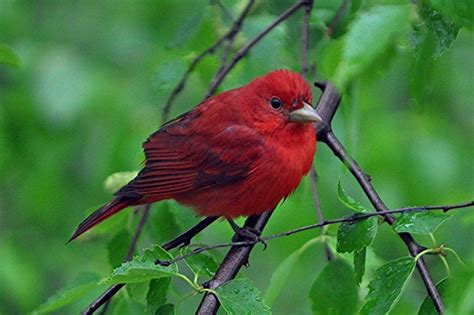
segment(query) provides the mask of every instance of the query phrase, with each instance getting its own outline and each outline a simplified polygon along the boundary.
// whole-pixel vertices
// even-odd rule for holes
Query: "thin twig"
[[[321,139],[322,141],[326,143],[336,156],[345,164],[356,179],[377,211],[382,212],[387,211],[388,207],[384,203],[371,183],[370,177],[364,173],[355,160],[350,157],[341,143],[330,129]],[[444,313],[444,306],[439,293],[423,258],[417,259],[417,266],[428,293],[436,308],[439,313]],[[399,237],[403,240],[409,250],[410,254],[414,257],[420,253],[423,248],[416,242],[411,234],[407,233],[398,233]],[[389,214],[385,214],[385,221],[391,225],[394,223],[394,218]]]
[[[289,8],[278,17],[268,26],[264,29],[244,46],[238,51],[235,54],[228,64],[225,65],[221,70],[217,72],[210,85],[207,92],[206,99],[212,95],[228,73],[237,64],[240,59],[244,57],[255,44],[262,40],[270,31],[281,23],[303,6],[307,0],[298,0],[294,5]]]
[[[363,213],[361,213],[347,217],[323,221],[318,223],[301,227],[287,231],[270,235],[265,237],[262,237],[258,240],[245,240],[247,241],[237,240],[236,242],[226,243],[222,243],[214,245],[198,247],[186,254],[174,258],[170,260],[161,260],[156,263],[163,265],[169,265],[206,251],[222,248],[244,246],[251,246],[263,241],[268,241],[282,237],[288,236],[302,232],[335,224],[360,221],[376,216],[383,216],[401,213],[415,212],[436,211],[440,211],[447,212],[451,210],[472,207],[474,206],[474,201],[464,203],[451,205],[431,206],[409,207],[401,208],[393,210],[382,211]]]
[[[177,247],[183,244],[188,244],[191,239],[215,221],[217,220],[217,217],[207,217],[202,220],[197,224],[187,231],[181,234],[173,240],[166,243],[161,246],[166,250],[169,250]],[[105,291],[85,309],[82,313],[84,315],[88,315],[92,314],[115,295],[125,284],[116,284],[111,286]]]
[[[124,260],[125,262],[130,261],[133,257],[138,241],[139,238],[147,220],[151,206],[151,204],[146,204],[138,208],[142,211],[142,216],[139,223],[138,224],[136,229],[129,246]],[[102,308],[100,314],[103,315],[106,313],[112,299],[112,295]]]
[[[141,207],[142,212],[142,216],[139,223],[138,224],[128,249],[127,254],[125,258],[125,262],[130,261],[133,257],[136,247],[139,238],[147,220],[151,206],[151,204],[146,204]]]
[[[233,45],[233,40],[235,36],[230,40],[228,41],[226,46],[225,47],[221,57],[221,62],[220,66],[216,72],[214,76],[214,78],[218,76],[219,76],[222,71],[224,71],[226,64],[227,59]],[[235,24],[239,31],[243,20],[247,15],[251,7],[254,3],[254,0],[249,0],[248,4],[247,5],[244,9],[241,15]],[[207,94],[206,94],[205,98],[207,98],[211,95]],[[214,79],[211,81],[212,83]]]
[[[233,42],[236,35],[240,32],[242,24],[249,11],[255,0],[250,0],[238,18],[234,23],[229,31],[208,48],[198,55],[193,60],[183,75],[178,83],[169,96],[162,110],[162,120],[163,122],[167,121],[172,105],[176,98],[181,92],[183,90],[190,75],[205,56],[214,53],[216,49],[220,46],[227,40],[229,44]]]
[[[233,16],[232,15],[227,9],[221,2],[222,1],[216,0],[211,0],[211,4],[214,4],[218,6],[224,14],[229,21],[234,22]]]
[[[304,78],[308,80],[309,70],[308,54],[309,44],[309,20],[313,4],[313,0],[305,2],[304,8],[305,6],[304,12],[302,30],[302,44],[301,59],[302,63],[301,68],[301,72]]]
[[[344,0],[341,4],[337,10],[335,15],[331,21],[330,22],[326,31],[326,33],[330,36],[332,36],[333,33],[335,28],[339,22],[347,7],[349,1],[348,0]]]
[[[310,171],[310,180],[313,200],[316,212],[316,215],[319,223],[325,222],[324,221],[324,217],[321,209],[319,196],[317,186],[318,180],[318,176],[316,170],[313,165]],[[333,254],[327,240],[325,238],[324,242],[324,246],[327,260],[330,261],[333,259]],[[326,235],[326,230],[322,228],[322,235]]]
[[[214,289],[236,276],[242,266],[248,264],[249,255],[254,245],[247,246],[232,246],[220,265],[213,279],[206,284],[209,289]],[[200,315],[207,314],[215,314],[220,306],[219,302],[213,294],[206,293],[201,302],[196,313]],[[261,215],[249,217],[246,221],[244,226],[253,228],[259,231],[263,230],[274,211],[267,211]],[[241,241],[240,235],[236,234],[237,242]]]
[[[242,266],[246,264],[253,246],[232,246],[220,266],[215,276],[209,283],[209,288],[213,289],[234,278]],[[325,87],[318,101],[318,105],[316,109],[324,121],[330,124],[339,105],[340,98],[332,85],[328,84],[322,83]],[[206,294],[202,300],[197,312],[199,314],[215,314],[219,307],[219,303],[216,297],[211,294]],[[246,226],[257,228],[257,229],[262,232],[272,213],[269,211],[259,216],[251,217],[246,220]],[[315,127],[318,136],[330,129],[327,124],[319,124]]]

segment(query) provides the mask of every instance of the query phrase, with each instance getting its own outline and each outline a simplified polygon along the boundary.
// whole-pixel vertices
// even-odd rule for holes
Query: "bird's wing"
[[[235,125],[225,128],[219,128],[220,132],[213,134],[209,131],[197,130],[193,129],[188,117],[185,116],[165,126],[152,135],[143,145],[146,157],[145,166],[133,180],[117,192],[117,196],[141,199],[146,198],[158,199],[171,198],[177,194],[193,190],[198,190],[215,186],[221,186],[243,180],[247,177],[254,167],[255,162],[261,156],[263,149],[263,143],[257,132],[245,126]]]

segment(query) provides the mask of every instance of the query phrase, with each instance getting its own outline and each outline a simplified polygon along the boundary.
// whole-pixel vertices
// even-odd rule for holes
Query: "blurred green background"
[[[0,44],[7,44],[19,58],[19,67],[0,66],[0,314],[18,314],[32,311],[56,291],[71,284],[81,272],[94,272],[105,278],[110,272],[108,243],[120,229],[132,232],[139,218],[130,210],[96,231],[70,244],[64,245],[75,227],[91,209],[107,201],[111,195],[104,187],[104,181],[113,172],[138,170],[143,159],[140,143],[161,124],[161,109],[167,97],[192,59],[225,32],[232,23],[226,12],[212,1],[20,1],[0,0]],[[374,185],[389,207],[455,203],[472,199],[474,188],[474,37],[472,32],[462,27],[452,46],[436,60],[426,59],[424,70],[419,71],[407,36],[401,36],[382,62],[354,78],[348,86],[334,124],[335,131],[366,172],[372,176]],[[275,30],[252,50],[227,77],[219,90],[236,87],[272,69],[281,68],[300,70],[300,34],[302,13],[298,12]],[[310,314],[309,288],[326,261],[323,246],[317,245],[306,252],[293,270],[282,294],[272,307],[275,314]],[[319,194],[325,218],[336,218],[350,213],[337,199],[336,186],[340,178],[350,194],[363,203],[369,205],[357,184],[324,144],[320,144],[314,161],[319,175]],[[352,18],[348,10],[330,36],[326,28],[342,1],[316,1],[311,18],[310,62],[317,65],[312,79],[327,79],[319,69],[328,54],[328,44],[345,33]],[[278,263],[320,231],[310,231],[271,241],[266,252],[257,246],[244,273],[264,292]],[[169,239],[198,220],[190,211],[166,203],[155,206],[138,249]],[[264,235],[316,222],[308,177],[297,190],[274,214]],[[454,211],[452,218],[437,231],[435,239],[455,249],[467,262],[474,263],[473,231],[474,217],[471,209]],[[172,110],[172,117],[199,104],[220,61],[219,55],[211,55],[199,65]],[[237,48],[268,24],[293,1],[257,1],[236,41]],[[388,226],[382,224],[373,246],[374,253],[369,265],[407,255],[407,249]],[[416,274],[393,313],[400,314],[417,310],[426,293]],[[226,222],[218,222],[201,234],[197,241],[208,244],[228,241],[232,234]],[[59,313],[76,313],[89,303],[101,290],[96,290]],[[179,314],[193,312],[201,297],[195,296],[183,301],[178,307]],[[429,257],[428,263],[436,280],[445,276],[445,270],[439,259]],[[245,2],[221,1],[232,16],[237,17]],[[127,244],[116,244],[115,254],[125,256]],[[177,294],[187,292],[182,283],[176,280]],[[423,245],[431,246],[431,241],[425,237],[417,237]],[[456,266],[456,260],[450,256],[447,261]],[[315,99],[320,92],[314,89]]]

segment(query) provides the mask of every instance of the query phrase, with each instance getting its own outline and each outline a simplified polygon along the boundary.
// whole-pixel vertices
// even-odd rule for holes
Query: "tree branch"
[[[302,31],[302,37],[301,66],[301,72],[304,78],[308,80],[309,70],[308,54],[309,44],[309,21],[312,8],[313,4],[313,0],[309,0],[304,5],[304,11]]]
[[[139,238],[146,222],[148,217],[151,204],[146,204],[144,205],[139,207],[139,209],[143,212],[139,223],[138,224],[134,234],[131,241],[124,260],[126,262],[131,260],[135,251],[138,241]],[[105,304],[102,309],[100,314],[105,314],[108,308],[111,301],[112,296],[110,296],[110,297]]]
[[[192,61],[187,70],[169,96],[162,111],[162,121],[166,121],[174,101],[184,88],[188,78],[195,68],[204,57],[215,52],[216,49],[226,41],[229,42],[223,54],[228,54],[236,35],[240,32],[243,21],[248,14],[255,0],[249,0],[247,4],[236,21],[233,24],[230,30],[207,49],[200,54]],[[216,217],[210,217],[204,219],[195,226],[175,239],[163,245],[163,249],[171,249],[183,244],[189,243],[190,239],[196,235],[218,218]],[[103,293],[84,310],[82,314],[92,314],[105,303],[107,303],[125,284],[117,284],[110,287]],[[145,212],[132,240],[127,257],[132,256],[137,241],[142,229],[146,222],[149,206]],[[217,5],[222,5],[218,0]]]
[[[165,250],[169,250],[177,247],[183,245],[189,244],[190,240],[199,233],[212,223],[217,220],[217,217],[206,217],[197,224],[187,231],[181,234],[174,239],[162,245]],[[116,284],[111,286],[105,291],[85,309],[83,310],[82,315],[88,315],[92,314],[113,297],[125,284]]]
[[[125,258],[125,262],[130,261],[133,257],[135,249],[142,231],[148,218],[149,213],[151,206],[151,204],[146,204],[141,207],[142,213],[143,211],[142,216],[139,223],[138,224],[128,249],[127,254]]]
[[[389,209],[384,203],[371,183],[370,177],[365,174],[359,166],[358,163],[349,156],[342,144],[334,134],[330,128],[326,132],[322,132],[320,136],[320,140],[328,145],[333,152],[348,168],[360,185],[374,207],[378,211],[385,211]],[[417,266],[429,295],[439,313],[443,313],[444,309],[444,306],[438,291],[426,265],[425,261],[422,258],[417,261]],[[415,256],[421,251],[422,247],[416,242],[411,234],[407,233],[398,233],[399,236],[404,242],[408,248],[411,255]],[[394,219],[390,214],[385,215],[385,220],[391,225],[394,223]],[[336,97],[337,93],[333,89],[334,97]]]
[[[303,6],[309,0],[299,0],[279,16],[274,21],[251,40],[235,54],[229,63],[224,66],[217,72],[210,85],[207,92],[206,97],[207,98],[212,95],[228,73],[238,62],[242,58],[248,53],[250,49],[264,37],[273,29]]]
[[[254,3],[255,0],[249,0],[249,1],[238,18],[233,24],[229,31],[225,35],[220,38],[213,44],[197,56],[193,60],[186,71],[183,75],[178,83],[169,96],[162,110],[162,121],[164,122],[168,120],[169,113],[174,101],[184,88],[186,83],[189,76],[204,57],[215,52],[216,49],[220,46],[226,41],[228,42],[228,46],[232,46],[234,40],[236,35],[240,32],[242,24],[250,9]]]
[[[242,266],[246,263],[253,246],[246,246],[236,245],[231,248],[220,266],[214,278],[210,281],[209,286],[212,289],[217,287],[223,283],[232,279],[233,279]],[[338,107],[340,99],[338,95],[335,91],[333,85],[327,85],[326,89],[324,90],[319,99],[317,108],[318,112],[324,121],[330,123],[332,120]],[[215,296],[211,294],[206,294],[203,299],[197,311],[197,314],[215,314],[219,308],[219,303]],[[249,217],[246,221],[245,226],[256,228],[260,231],[262,231],[269,219],[273,211],[268,211],[261,215]],[[328,129],[325,124],[319,124],[316,127],[317,135]]]
[[[335,219],[322,221],[318,223],[296,228],[291,230],[262,237],[258,240],[240,240],[230,243],[224,243],[207,246],[198,247],[184,255],[178,256],[170,260],[162,260],[156,262],[159,264],[167,266],[203,252],[220,248],[233,247],[245,247],[252,246],[258,243],[275,239],[286,236],[290,236],[298,233],[335,224],[360,221],[375,216],[384,216],[400,213],[434,211],[440,211],[447,212],[451,210],[472,207],[474,206],[474,201],[471,201],[459,204],[435,206],[406,207],[393,210],[380,211],[364,213],[360,213],[346,217]]]
[[[341,4],[337,10],[335,15],[329,24],[327,29],[326,32],[329,36],[332,36],[333,33],[335,28],[339,22],[345,12],[346,8],[347,10],[348,0],[344,0]]]
[[[234,278],[237,274],[242,266],[248,263],[249,255],[255,244],[251,244],[248,246],[232,246],[220,265],[213,279],[208,283],[207,287],[211,289],[215,289],[227,281]],[[196,313],[200,315],[207,314],[215,314],[217,311],[220,304],[215,295],[208,293],[206,293],[200,304]],[[262,231],[268,222],[273,212],[273,210],[263,213],[262,215],[249,217],[245,222],[245,226],[250,227]],[[238,243],[242,239],[237,239]]]
[[[323,214],[321,208],[320,203],[317,186],[318,178],[318,176],[315,167],[313,166],[310,171],[310,180],[313,199],[314,204],[316,212],[316,216],[318,220],[318,223],[322,223],[325,222]],[[328,240],[324,240],[324,245],[326,256],[327,261],[331,261],[333,258],[333,254],[329,245],[327,241]],[[326,235],[326,229],[322,229],[322,235]]]

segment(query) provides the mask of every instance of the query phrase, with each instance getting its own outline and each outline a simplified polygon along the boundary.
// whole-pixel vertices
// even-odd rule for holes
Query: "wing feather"
[[[115,194],[120,197],[137,197],[156,200],[170,198],[177,194],[234,183],[245,179],[252,170],[254,163],[261,155],[263,142],[255,131],[245,126],[234,125],[226,128],[216,128],[221,131],[213,134],[208,130],[202,130],[193,126],[191,121],[184,115],[172,123],[166,124],[163,128],[151,135],[143,145],[146,158],[145,166],[133,180]]]

